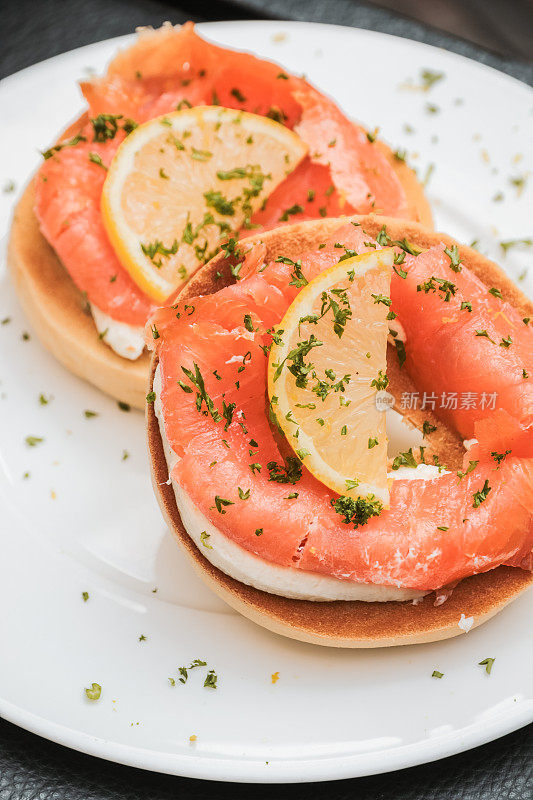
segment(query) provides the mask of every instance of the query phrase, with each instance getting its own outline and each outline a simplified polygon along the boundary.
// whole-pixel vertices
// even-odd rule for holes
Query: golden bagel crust
[[[99,338],[92,317],[85,312],[86,302],[53,250],[41,233],[34,211],[34,185],[32,179],[15,209],[8,250],[8,262],[19,298],[26,314],[31,320],[42,343],[67,369],[118,400],[124,401],[143,410],[149,374],[149,357],[146,352],[135,362],[119,356]],[[391,149],[381,142],[376,142],[385,153],[403,186],[410,206],[417,218],[427,226],[432,227],[431,210],[422,186],[411,169],[404,163],[395,158]],[[59,141],[69,138],[78,132],[88,119],[85,113],[63,133]]]
[[[485,622],[525,591],[533,583],[533,573],[505,566],[462,580],[442,606],[434,607],[434,593],[415,606],[412,602],[369,603],[358,601],[315,602],[290,599],[260,591],[230,577],[209,562],[188,535],[181,521],[172,486],[167,483],[169,475],[157,418],[152,404],[147,404],[146,412],[148,444],[153,487],[164,517],[171,531],[206,584],[231,606],[246,617],[272,631],[297,640],[333,647],[367,648],[424,643],[453,637],[464,632],[458,625],[462,614],[473,619],[473,628]],[[316,247],[342,225],[345,220],[327,219],[295,224],[250,237],[248,241],[262,240],[267,248],[267,261],[282,255],[295,259],[304,251]],[[533,315],[533,305],[498,266],[471,248],[458,245],[464,264],[489,286],[499,287],[504,298],[526,315]],[[430,231],[417,224],[376,216],[349,218],[361,223],[368,234],[375,237],[384,223],[390,236],[396,239],[405,237],[415,245],[427,247],[443,242],[448,246],[456,243],[451,237]],[[234,281],[223,255],[219,254],[195,274],[179,295],[185,300],[200,294],[211,294]],[[464,451],[460,437],[440,420],[436,432],[430,436],[431,447],[448,466],[460,465]],[[398,360],[395,354],[388,360],[389,388],[393,394],[415,390],[410,379],[396,368]],[[427,412],[409,411],[407,419],[420,427],[424,419],[433,419]],[[157,357],[154,353],[151,369],[150,388],[157,365]]]

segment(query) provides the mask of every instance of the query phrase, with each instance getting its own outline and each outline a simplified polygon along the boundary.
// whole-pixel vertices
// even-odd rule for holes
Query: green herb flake
[[[427,68],[422,70],[420,74],[422,87],[421,88],[425,91],[429,91],[434,85],[440,81],[445,78],[445,74],[440,71],[435,71]]]
[[[202,545],[207,549],[213,549],[212,545],[209,544],[210,535],[205,531],[200,532],[200,537]]]
[[[217,683],[218,677],[214,670],[210,670],[207,675],[204,681],[204,687],[213,689],[217,689]]]
[[[200,150],[193,147],[191,151],[191,157],[195,160],[203,162],[207,161],[211,158],[213,154],[209,151],[204,150]]]
[[[92,683],[91,688],[85,688],[85,693],[87,698],[91,701],[95,701],[99,700],[101,696],[102,688],[98,683]]]
[[[288,221],[289,217],[295,215],[299,213],[303,213],[304,210],[302,206],[298,204],[294,204],[283,212],[278,221],[285,222],[283,221]]]
[[[462,268],[461,269],[461,264],[462,260],[459,254],[458,247],[457,245],[453,245],[451,248],[445,247],[444,252],[450,259],[450,268],[455,272],[460,272]]]
[[[478,508],[486,499],[491,490],[488,480],[485,480],[484,484],[482,489],[475,492],[473,496],[473,507]]]
[[[373,494],[369,494],[366,498],[360,497],[354,499],[343,495],[336,499],[332,499],[330,502],[335,511],[344,517],[343,522],[346,524],[353,524],[354,528],[366,524],[371,517],[375,516],[379,516],[383,508],[382,503]]]
[[[478,661],[478,665],[483,666],[485,666],[485,670],[486,674],[490,675],[491,673],[495,658],[486,658],[479,662]]]
[[[476,329],[475,332],[475,336],[478,337],[487,338],[491,343],[496,344],[496,342],[491,338],[486,330],[482,329]]]
[[[33,447],[34,447],[43,442],[44,442],[44,437],[39,437],[30,435],[25,438],[25,442],[28,446]]]
[[[225,507],[235,504],[234,502],[223,498],[216,494],[215,498],[215,502],[216,510],[221,514],[226,514]]]
[[[103,162],[99,154],[96,153],[92,151],[88,154],[89,161],[99,166],[105,170],[107,171],[108,169],[106,165]]]
[[[437,426],[433,425],[429,421],[425,420],[423,423],[423,427],[422,428],[424,436],[426,436],[437,430]]]

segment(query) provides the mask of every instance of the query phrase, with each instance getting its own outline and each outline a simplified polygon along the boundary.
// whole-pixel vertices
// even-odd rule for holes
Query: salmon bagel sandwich
[[[67,368],[114,397],[143,408],[150,361],[144,345],[143,328],[156,307],[169,304],[190,276],[216,252],[220,244],[245,233],[307,219],[373,212],[432,225],[431,212],[422,187],[401,156],[360,125],[349,119],[333,101],[302,79],[267,60],[212,44],[196,35],[193,24],[140,31],[136,42],[113,58],[105,75],[80,83],[88,109],[44,154],[44,161],[25,192],[15,212],[9,248],[9,262],[17,292],[43,343]]]
[[[437,641],[460,634],[486,621],[532,585],[533,541],[533,305],[496,264],[469,247],[415,223],[369,215],[302,222],[249,237],[220,253],[196,273],[171,307],[157,310],[146,330],[147,344],[153,349],[150,389],[147,398],[147,427],[153,486],[166,522],[204,581],[233,608],[269,630],[302,641],[337,647],[376,647]]]

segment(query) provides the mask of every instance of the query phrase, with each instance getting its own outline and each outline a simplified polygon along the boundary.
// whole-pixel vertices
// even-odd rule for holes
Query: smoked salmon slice
[[[267,228],[295,220],[362,212],[372,209],[398,217],[413,218],[413,212],[408,207],[404,191],[388,159],[370,141],[363,129],[348,119],[335,104],[300,78],[290,74],[277,64],[248,54],[219,47],[198,37],[191,22],[178,29],[168,25],[156,31],[142,30],[136,43],[118,54],[110,64],[106,76],[81,83],[91,121],[68,145],[53,149],[37,174],[35,211],[42,231],[78,287],[94,305],[114,319],[134,325],[144,324],[152,309],[152,303],[131,280],[113,252],[100,219],[100,201],[106,170],[125,134],[123,129],[186,106],[216,104],[268,116],[295,130],[311,147],[311,154],[273,193],[263,209],[252,216],[251,225]]]
[[[337,502],[339,498],[314,478],[298,460],[290,457],[271,417],[266,393],[268,346],[285,311],[299,290],[294,280],[295,262],[287,259],[265,264],[265,247],[259,243],[249,250],[240,267],[234,268],[238,282],[212,294],[157,311],[147,337],[158,353],[165,434],[178,459],[171,474],[203,514],[231,540],[270,563],[348,580],[430,591],[501,564],[524,565],[533,549],[533,459],[502,450],[502,436],[494,437],[490,453],[486,430],[480,434],[485,446],[465,474],[443,471],[435,479],[393,480],[389,509],[355,526]],[[505,301],[491,294],[465,266],[452,276],[459,288],[449,301],[415,287],[450,271],[450,257],[438,246],[415,258],[399,248],[391,308],[406,331],[407,367],[428,390],[436,391],[448,375],[459,391],[469,385],[472,364],[480,382],[483,373],[488,387],[502,388],[517,360],[529,357],[532,333],[528,327],[515,338],[516,354],[496,343],[493,350],[479,351],[479,337],[472,335],[471,325],[506,325],[493,315],[502,309],[509,321],[515,319]],[[302,254],[299,267],[308,280],[346,255],[381,246],[354,223],[341,227],[319,250]],[[530,394],[511,388],[502,393],[503,413],[515,429],[526,430]],[[445,410],[448,423],[467,432],[495,413],[489,409],[482,418],[461,408]],[[451,304],[450,316],[468,313],[476,323],[443,323],[439,316]],[[472,312],[459,309],[463,292],[472,304]]]

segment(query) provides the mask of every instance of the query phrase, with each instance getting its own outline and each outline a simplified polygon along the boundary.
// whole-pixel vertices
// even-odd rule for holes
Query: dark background
[[[136,25],[159,25],[164,21],[239,19],[302,19],[348,25],[382,31],[444,47],[500,69],[533,85],[533,0],[382,0],[378,3],[349,0],[242,0],[211,2],[198,0],[4,0],[0,4],[0,78],[71,48],[131,32]],[[0,800],[169,800],[180,797],[196,800],[286,797],[309,800],[326,796],[331,800],[487,800],[533,800],[533,725],[468,753],[427,765],[381,776],[330,783],[287,786],[224,784],[163,776],[103,762],[40,739],[0,719]],[[1,658],[8,658],[0,643]]]

